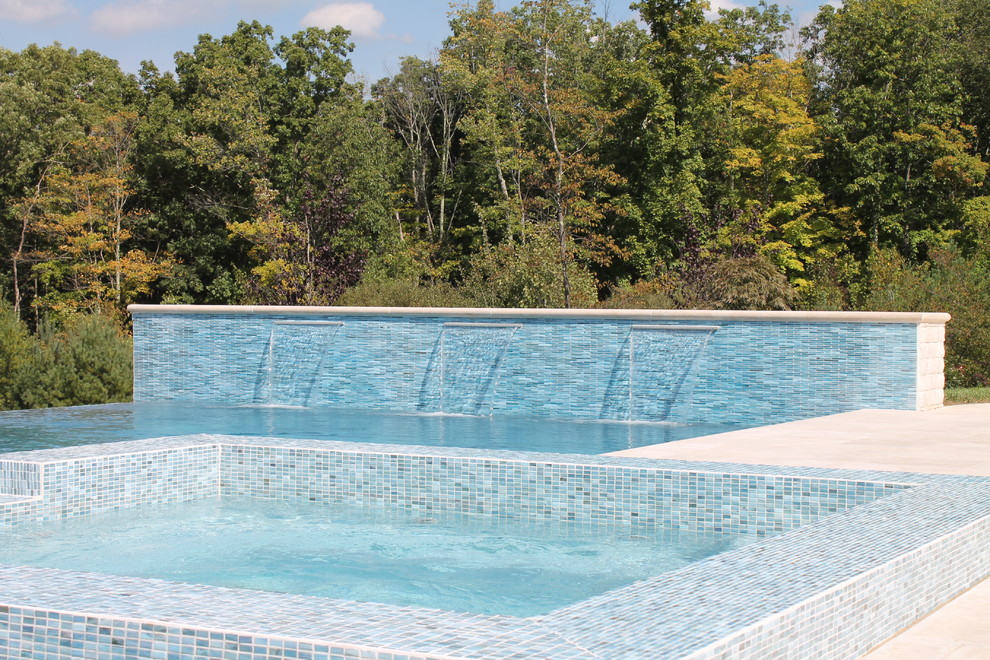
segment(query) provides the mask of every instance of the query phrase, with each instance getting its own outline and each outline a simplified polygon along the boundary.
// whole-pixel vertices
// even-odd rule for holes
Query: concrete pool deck
[[[732,463],[990,476],[990,404],[972,404],[946,407],[928,412],[881,410],[865,410],[621,451],[614,454],[649,458],[706,461],[724,461]],[[990,580],[986,580],[865,655],[866,660],[960,660],[990,657]]]

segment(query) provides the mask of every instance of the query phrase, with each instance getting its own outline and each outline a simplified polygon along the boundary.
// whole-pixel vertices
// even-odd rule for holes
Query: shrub
[[[454,287],[444,282],[433,284],[423,284],[405,279],[365,281],[350,289],[338,298],[335,304],[346,306],[407,307],[474,307],[474,302]]]
[[[545,235],[534,232],[526,244],[507,242],[479,254],[472,260],[462,288],[481,307],[525,308],[561,308],[565,306],[563,271],[560,264],[559,247],[550,233]],[[573,308],[594,307],[598,302],[596,281],[592,273],[581,264],[571,260],[567,267],[571,298],[570,303]]]
[[[44,323],[33,337],[20,321],[8,309],[0,314],[0,330],[3,334],[0,344],[0,360],[8,369],[5,377],[0,377],[0,400],[6,408],[33,408],[95,404],[130,400],[132,393],[132,360],[131,341],[108,319],[98,316],[83,316],[72,319],[59,331]]]
[[[671,286],[661,280],[643,280],[633,284],[623,283],[612,289],[609,297],[598,305],[598,307],[608,309],[674,309],[680,307],[677,303]]]
[[[968,257],[957,249],[936,249],[930,253],[930,262],[919,266],[912,266],[895,251],[878,251],[867,260],[858,282],[850,286],[850,297],[856,309],[878,311],[948,312],[953,317],[946,327],[946,378],[948,387],[977,387],[990,385],[990,261],[986,255],[975,254]]]
[[[703,294],[715,309],[738,310],[789,310],[795,299],[795,292],[783,272],[765,256],[759,255],[750,257],[738,257],[721,261],[713,265]]]
[[[70,323],[58,337],[54,347],[55,379],[56,390],[63,405],[80,405],[127,401],[131,399],[133,389],[131,340],[109,321],[101,316],[84,316]]]
[[[23,408],[20,387],[22,382],[27,382],[32,375],[32,367],[34,360],[35,340],[31,335],[27,327],[8,306],[0,306],[0,410]]]

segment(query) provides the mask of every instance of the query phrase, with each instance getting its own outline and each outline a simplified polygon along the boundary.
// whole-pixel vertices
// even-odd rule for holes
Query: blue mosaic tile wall
[[[191,400],[243,404],[315,405],[400,411],[439,412],[447,400],[459,411],[588,419],[699,421],[762,424],[865,408],[915,409],[917,401],[918,326],[908,323],[794,322],[725,320],[712,322],[714,330],[695,333],[695,341],[662,326],[693,326],[689,320],[654,324],[618,319],[515,318],[478,323],[477,319],[436,316],[300,316],[263,314],[163,313],[136,311],[134,315],[135,400]],[[659,354],[690,364],[689,369],[662,370],[649,356]],[[478,342],[465,338],[470,328],[488,336],[489,352],[477,353]]]
[[[0,493],[11,495],[26,496],[35,496],[40,494],[41,488],[41,470],[39,464],[0,460]]]
[[[63,450],[47,450],[5,454],[18,460],[0,461],[0,487],[13,486],[11,490],[0,490],[0,525],[8,525],[36,519],[58,519],[147,504],[161,504],[185,501],[218,495],[218,451],[216,444],[190,445],[188,439],[175,448],[159,447],[145,441],[104,445],[111,450],[87,452],[82,448]],[[31,475],[26,488],[22,482],[4,483],[4,471],[18,475]],[[121,444],[133,448],[130,452],[120,453]],[[8,502],[3,501],[3,495],[12,496]],[[81,455],[72,459],[73,452]]]
[[[380,451],[340,442],[349,449],[327,448],[321,441],[302,441],[300,446],[271,446],[271,440],[228,437],[220,444],[188,444],[188,440],[176,439],[172,448],[147,440],[61,450],[46,450],[14,454],[22,471],[32,467],[43,471],[43,483],[33,496],[10,494],[9,502],[0,497],[0,511],[9,525],[36,518],[55,519],[141,505],[186,501],[211,496],[247,496],[288,501],[311,501],[555,523],[593,528],[631,527],[713,534],[775,535],[908,488],[901,484],[785,476],[568,463],[551,454],[539,461],[492,457],[417,454],[387,446]],[[51,460],[76,451],[78,458]]]
[[[458,513],[539,522],[547,521],[592,527],[625,526],[721,534],[772,535],[793,529],[831,514],[905,489],[899,484],[791,477],[668,470],[493,459],[442,457],[367,451],[358,452],[239,444],[232,438],[221,449],[221,493],[225,495],[326,502],[436,512]]]
[[[94,474],[116,461],[128,478],[108,483],[107,505],[129,489],[147,503],[218,494],[237,488],[251,488],[247,476],[256,470],[255,496],[308,499],[325,490],[385,506],[482,506],[486,516],[519,508],[536,483],[552,494],[532,507],[532,515],[625,520],[627,511],[650,512],[672,492],[705,509],[709,497],[723,497],[722,509],[690,519],[693,524],[743,524],[733,508],[745,501],[808,509],[783,519],[804,526],[533,618],[498,617],[213,587],[52,569],[0,565],[0,655],[62,659],[79,657],[368,658],[372,660],[541,657],[568,660],[603,658],[852,658],[990,574],[990,480],[976,477],[882,473],[457,449],[432,449],[318,441],[210,436],[194,436],[9,454],[5,461],[39,466],[44,476],[41,494],[0,496],[0,509],[31,504],[39,518],[66,504],[93,511],[86,498],[63,494],[91,492]],[[621,485],[638,494],[613,506],[607,488]],[[199,475],[182,481],[169,466],[181,466]],[[462,500],[461,489],[489,493],[481,499]],[[830,516],[824,510],[858,503]]]
[[[449,656],[383,652],[350,645],[338,645],[273,636],[265,637],[222,630],[198,629],[187,626],[135,621],[111,617],[0,605],[0,658],[43,658],[55,660],[78,658],[113,660],[129,658],[160,658],[164,659],[207,658],[226,660],[259,660],[271,658],[305,660],[450,660]]]

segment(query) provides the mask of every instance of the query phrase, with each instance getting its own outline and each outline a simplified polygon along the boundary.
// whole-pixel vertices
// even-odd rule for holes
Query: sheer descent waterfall
[[[443,325],[440,341],[440,413],[475,415],[491,415],[502,360],[515,333],[521,326],[517,324],[448,322]]]
[[[267,368],[268,372],[267,395],[259,397],[261,401],[273,405],[307,406],[311,403],[311,398],[321,372],[327,351],[343,322],[325,321],[274,321],[272,328],[268,349]]]
[[[678,400],[685,385],[694,372],[698,361],[713,333],[718,330],[717,326],[661,325],[633,325],[630,334],[629,365],[629,421],[662,421],[667,419],[676,401],[686,405],[686,400]]]

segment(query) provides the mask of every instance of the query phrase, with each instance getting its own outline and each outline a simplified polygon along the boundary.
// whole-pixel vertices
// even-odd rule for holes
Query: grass
[[[961,388],[947,389],[945,392],[945,402],[947,405],[960,404],[983,403],[990,403],[990,387],[980,387],[976,388]]]

